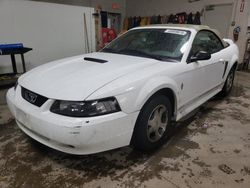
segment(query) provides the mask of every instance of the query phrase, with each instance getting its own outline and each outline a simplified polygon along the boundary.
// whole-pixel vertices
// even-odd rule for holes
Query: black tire
[[[225,97],[231,92],[233,85],[235,74],[235,68],[233,67],[228,74],[228,75],[222,90],[219,94],[219,96],[224,97]]]
[[[166,136],[170,136],[173,132],[173,127],[171,126],[172,108],[171,104],[168,98],[162,95],[156,95],[151,98],[143,107],[138,117],[133,134],[131,142],[132,146],[136,149],[141,151],[148,152],[152,151],[156,149],[164,143]],[[164,128],[162,128],[166,123],[165,131],[164,132]],[[154,126],[150,126],[151,122],[153,122]],[[151,132],[155,130],[155,133]],[[161,135],[160,139],[159,135]],[[167,110],[164,112],[162,111]],[[159,119],[160,116],[160,121]]]

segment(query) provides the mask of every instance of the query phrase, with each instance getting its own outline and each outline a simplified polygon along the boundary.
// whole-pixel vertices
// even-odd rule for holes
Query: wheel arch
[[[231,68],[232,69],[233,67],[236,71],[237,70],[238,64],[239,64],[237,59],[233,64]]]
[[[176,112],[175,114],[176,106],[176,102],[177,104],[176,99],[177,101],[176,96],[173,90],[169,88],[163,88],[159,90],[153,94],[150,98],[151,98],[158,95],[162,95],[168,98],[171,104],[172,110],[172,114],[171,114],[174,119]]]
[[[172,119],[176,117],[176,112],[175,112],[177,108],[176,106],[177,104],[177,98],[175,92],[172,88],[168,87],[161,87],[163,88],[158,88],[158,90],[157,90],[153,93],[151,95],[143,104],[140,110],[140,112],[138,116],[137,117],[136,122],[134,127],[132,136],[130,141],[130,145],[136,146],[133,144],[136,144],[138,140],[138,138],[136,138],[138,134],[135,133],[138,133],[138,128],[141,126],[138,126],[138,122],[140,122],[141,117],[144,117],[140,115],[144,114],[143,113],[143,110],[142,110],[144,106],[148,104],[151,100],[152,99],[158,95],[160,95],[162,99],[163,95],[164,96],[168,97],[169,101],[171,104],[172,113],[171,116],[172,118],[168,120],[170,121],[175,119]],[[140,131],[139,131],[140,133],[142,132]]]
[[[178,97],[177,93],[177,87],[172,84],[163,84],[161,85],[160,85],[149,92],[148,91],[146,96],[145,92],[146,94],[147,87],[144,88],[140,93],[138,98],[144,98],[144,100],[139,102],[137,100],[137,103],[139,103],[139,108],[140,110],[154,97],[158,95],[163,95],[169,98],[171,104],[172,110],[172,119],[175,119],[177,112]],[[144,97],[140,97],[143,95],[144,95]]]
[[[230,67],[228,68],[230,68],[228,72],[233,68],[235,68],[236,71],[239,63],[239,59],[238,56],[234,54],[232,57],[231,61],[230,62]]]
[[[225,82],[226,80],[226,79],[230,71],[233,69],[236,71],[238,68],[238,63],[239,65],[238,60],[238,58],[235,54],[229,62],[228,68],[227,69],[225,73],[224,80]]]

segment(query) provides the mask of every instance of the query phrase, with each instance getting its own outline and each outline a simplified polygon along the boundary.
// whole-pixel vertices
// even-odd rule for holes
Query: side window
[[[205,31],[200,31],[196,36],[193,42],[192,48],[191,51],[191,56],[198,52],[199,51],[205,51],[211,54],[215,53],[223,49],[224,48],[222,43],[220,39],[219,39],[217,35],[210,31],[204,30]]]

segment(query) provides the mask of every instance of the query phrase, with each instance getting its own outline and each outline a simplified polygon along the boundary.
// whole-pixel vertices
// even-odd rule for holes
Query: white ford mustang
[[[16,86],[10,89],[7,94],[8,105],[15,118],[20,129],[28,135],[39,142],[57,150],[73,154],[90,154],[130,145],[140,150],[149,151],[154,149],[161,145],[166,137],[170,134],[173,127],[170,122],[179,120],[218,93],[225,95],[229,93],[233,85],[234,75],[237,65],[239,52],[237,46],[229,39],[221,39],[215,31],[206,26],[178,25],[156,25],[132,29],[112,42],[99,52],[82,55],[45,64],[30,71],[19,78]]]

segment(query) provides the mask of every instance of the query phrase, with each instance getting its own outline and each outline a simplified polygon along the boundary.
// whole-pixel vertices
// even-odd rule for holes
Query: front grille
[[[21,94],[24,99],[30,103],[36,106],[40,107],[49,99],[43,96],[33,92],[27,89],[22,87],[21,90]]]

